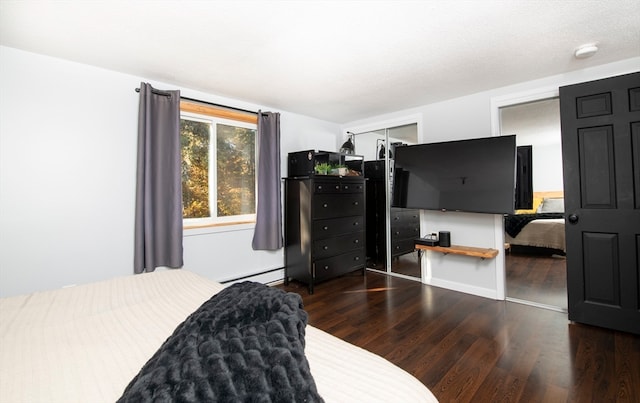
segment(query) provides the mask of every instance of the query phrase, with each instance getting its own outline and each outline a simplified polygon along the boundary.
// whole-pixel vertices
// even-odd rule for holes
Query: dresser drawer
[[[409,210],[394,208],[392,207],[390,215],[392,226],[394,222],[398,223],[403,222],[419,222],[419,210]]]
[[[340,193],[342,189],[341,182],[335,181],[314,181],[313,186],[313,192],[317,194],[328,193]]]
[[[364,214],[364,194],[352,193],[340,195],[330,194],[320,194],[315,196],[312,202],[312,215],[314,219],[318,219],[334,217],[340,217],[358,215]]]
[[[342,275],[364,266],[366,260],[364,248],[329,258],[317,260],[314,264],[313,278],[317,280],[322,280]]]
[[[415,222],[419,223],[420,219],[420,215],[419,210],[403,210],[402,213],[404,219],[410,222]]]
[[[405,239],[392,242],[391,248],[392,256],[396,256],[412,252],[415,250],[415,242],[414,237],[410,239]]]
[[[413,239],[420,236],[420,228],[419,211],[410,209],[392,209],[391,214],[391,230],[392,242],[404,239]],[[393,253],[397,252],[394,248]]]
[[[318,180],[314,181],[313,190],[314,194],[330,193],[328,194],[343,193],[364,193],[365,187],[364,181],[360,180],[356,181],[352,180],[339,180]]]
[[[419,237],[420,232],[419,225],[412,224],[408,223],[406,224],[402,223],[404,224],[400,224],[392,226],[391,232],[393,239],[397,239],[397,240],[409,238],[414,239]]]
[[[355,182],[357,183],[349,182],[343,182],[341,185],[341,191],[344,193],[364,193],[365,187],[365,186],[364,182]]]
[[[328,219],[318,220],[313,221],[313,240],[329,238],[338,235],[362,231],[364,227],[364,216],[353,216],[349,217],[344,217]]]
[[[357,249],[363,248],[365,244],[364,236],[364,232],[359,232],[357,233],[348,234],[335,237],[317,240],[313,242],[314,255],[315,259],[321,259],[332,256],[337,255]]]

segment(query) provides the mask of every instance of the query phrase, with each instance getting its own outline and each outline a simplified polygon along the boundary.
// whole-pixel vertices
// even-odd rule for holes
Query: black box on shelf
[[[433,239],[417,238],[416,240],[415,238],[415,243],[420,245],[429,246],[437,246],[439,245],[439,241],[437,239]]]
[[[347,154],[336,152],[309,150],[294,152],[288,154],[288,177],[292,178],[297,177],[307,177],[316,175],[315,166],[319,164],[329,164],[335,166],[345,166],[351,170],[357,172],[362,176],[363,168],[363,163],[364,157],[359,155]]]

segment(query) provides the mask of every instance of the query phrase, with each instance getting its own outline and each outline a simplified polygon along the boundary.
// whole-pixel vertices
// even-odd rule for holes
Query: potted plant
[[[330,164],[328,163],[319,163],[315,165],[314,169],[316,173],[316,174],[323,175],[328,175],[332,168]]]
[[[336,166],[337,174],[341,176],[346,176],[348,171],[348,167],[347,166],[342,164],[339,164]]]

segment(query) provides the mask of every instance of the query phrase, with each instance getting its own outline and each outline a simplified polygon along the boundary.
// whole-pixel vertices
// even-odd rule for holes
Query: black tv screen
[[[392,206],[397,207],[436,210],[499,214],[513,214],[515,201],[516,165],[516,142],[515,135],[503,136],[405,146],[396,148],[393,182],[393,197]]]

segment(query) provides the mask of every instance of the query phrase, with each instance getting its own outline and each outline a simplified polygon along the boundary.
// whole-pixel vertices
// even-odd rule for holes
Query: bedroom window
[[[254,222],[256,209],[256,128],[255,117],[245,116],[235,117],[235,113],[212,107],[182,102],[181,108],[180,132],[181,136],[183,221],[186,228],[223,224]]]

